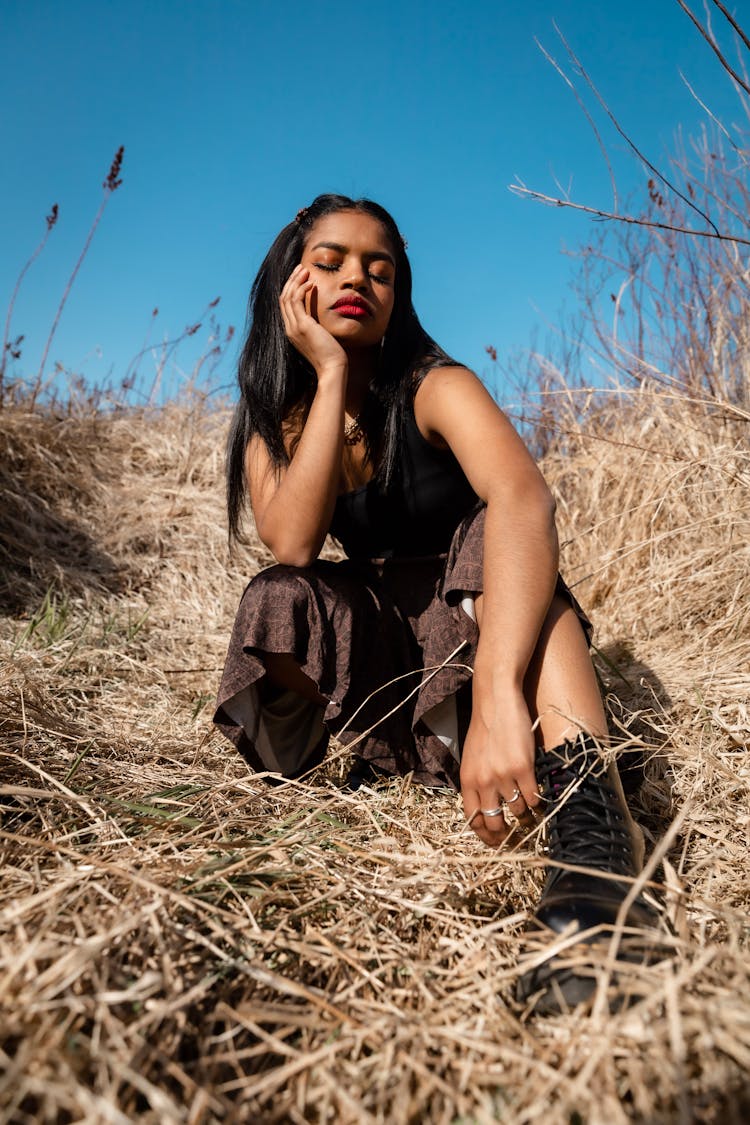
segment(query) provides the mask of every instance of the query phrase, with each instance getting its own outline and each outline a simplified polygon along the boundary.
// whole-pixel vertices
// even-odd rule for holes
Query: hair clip
[[[309,207],[302,207],[297,213],[295,218],[295,222],[299,225],[307,218],[309,211]]]

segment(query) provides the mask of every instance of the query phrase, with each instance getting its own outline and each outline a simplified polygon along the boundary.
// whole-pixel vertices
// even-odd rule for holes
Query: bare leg
[[[608,742],[607,722],[599,689],[581,623],[571,605],[563,597],[555,596],[548,611],[524,681],[524,692],[532,722],[538,722],[537,742],[544,749],[552,749],[583,731],[595,737],[602,745]],[[644,848],[642,832],[630,816],[618,771],[614,765],[609,770],[610,783],[618,794],[627,818],[638,868],[641,866]],[[477,619],[481,627],[481,596],[476,599]]]
[[[607,737],[607,725],[599,690],[580,621],[569,603],[555,595],[548,611],[524,681],[524,693],[533,723],[538,719],[539,740],[543,748],[553,748],[582,730],[605,742]],[[478,594],[474,602],[477,621],[481,631],[483,596]]]
[[[603,742],[607,742],[607,724],[601,697],[581,624],[574,610],[565,599],[557,596],[552,601],[524,681],[524,692],[533,722],[537,720],[541,744],[546,750],[556,746],[584,730]]]
[[[582,626],[574,610],[564,598],[553,597],[524,680],[524,694],[531,720],[537,723],[537,774],[545,799],[549,868],[532,926],[558,935],[578,931],[584,934],[581,960],[576,968],[553,952],[519,978],[517,995],[524,1003],[532,998],[539,1011],[551,1013],[591,1000],[598,980],[587,964],[586,946],[610,941],[628,893],[628,884],[601,876],[635,876],[643,863],[643,836],[627,809],[617,768],[611,763],[605,785],[597,768],[597,749],[590,739],[577,739],[581,731],[599,743],[607,743],[606,717]],[[631,903],[624,919],[626,927],[652,931],[656,916],[640,896]],[[642,962],[645,940],[639,937],[629,947],[625,939],[618,939],[618,956],[625,960]]]
[[[286,690],[290,690],[304,698],[325,707],[330,701],[320,694],[314,681],[307,676],[289,653],[267,653],[263,653],[263,661],[269,682],[274,686]]]

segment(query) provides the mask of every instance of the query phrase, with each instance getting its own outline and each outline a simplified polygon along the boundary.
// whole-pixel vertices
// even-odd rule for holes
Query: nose
[[[348,265],[347,271],[342,271],[343,277],[342,283],[344,288],[350,288],[359,290],[365,287],[367,282],[367,273],[362,262],[357,259],[353,259]]]

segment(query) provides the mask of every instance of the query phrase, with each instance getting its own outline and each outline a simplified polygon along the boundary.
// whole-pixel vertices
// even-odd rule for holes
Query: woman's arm
[[[475,375],[463,368],[442,368],[429,373],[415,397],[415,417],[424,437],[451,448],[475,491],[487,504],[484,547],[484,591],[479,607],[480,636],[474,669],[472,717],[462,753],[461,786],[467,818],[480,808],[494,808],[519,789],[529,809],[539,802],[534,770],[535,744],[531,721],[523,693],[523,681],[554,592],[559,557],[553,499],[525,445]],[[486,843],[499,843],[508,831],[497,817],[498,831],[490,831],[479,816],[475,828]]]
[[[257,435],[249,442],[245,459],[247,482],[258,534],[279,562],[297,566],[307,566],[317,558],[331,523],[339,486],[343,445],[344,411],[348,372],[347,355],[337,342],[309,313],[309,296],[313,288],[308,270],[298,265],[281,293],[280,303],[287,335],[291,342],[312,365],[317,377],[317,385],[310,409],[290,464],[279,472],[272,463],[265,445]]]

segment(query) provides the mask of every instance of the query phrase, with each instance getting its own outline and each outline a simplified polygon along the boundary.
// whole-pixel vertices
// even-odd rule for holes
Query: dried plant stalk
[[[8,407],[0,418],[7,503],[1,511],[7,612],[0,620],[2,879],[0,887],[0,1117],[10,1121],[60,1120],[173,1122],[252,1121],[740,1121],[747,1115],[750,1044],[748,797],[749,463],[742,419],[652,385],[593,404],[583,422],[573,394],[557,399],[554,414],[566,437],[550,444],[543,469],[558,495],[566,574],[595,617],[600,668],[621,746],[646,748],[646,779],[633,804],[653,850],[681,812],[685,819],[655,876],[677,934],[674,956],[646,969],[646,997],[625,1013],[529,1020],[512,999],[520,962],[539,949],[522,931],[539,889],[542,861],[536,842],[492,853],[467,833],[455,794],[427,792],[404,777],[351,793],[338,788],[347,764],[341,752],[305,781],[272,788],[250,773],[210,725],[211,704],[236,601],[247,576],[270,560],[260,542],[228,559],[220,496],[225,415],[192,406],[64,419]],[[607,945],[594,955],[591,970],[607,973]]]

